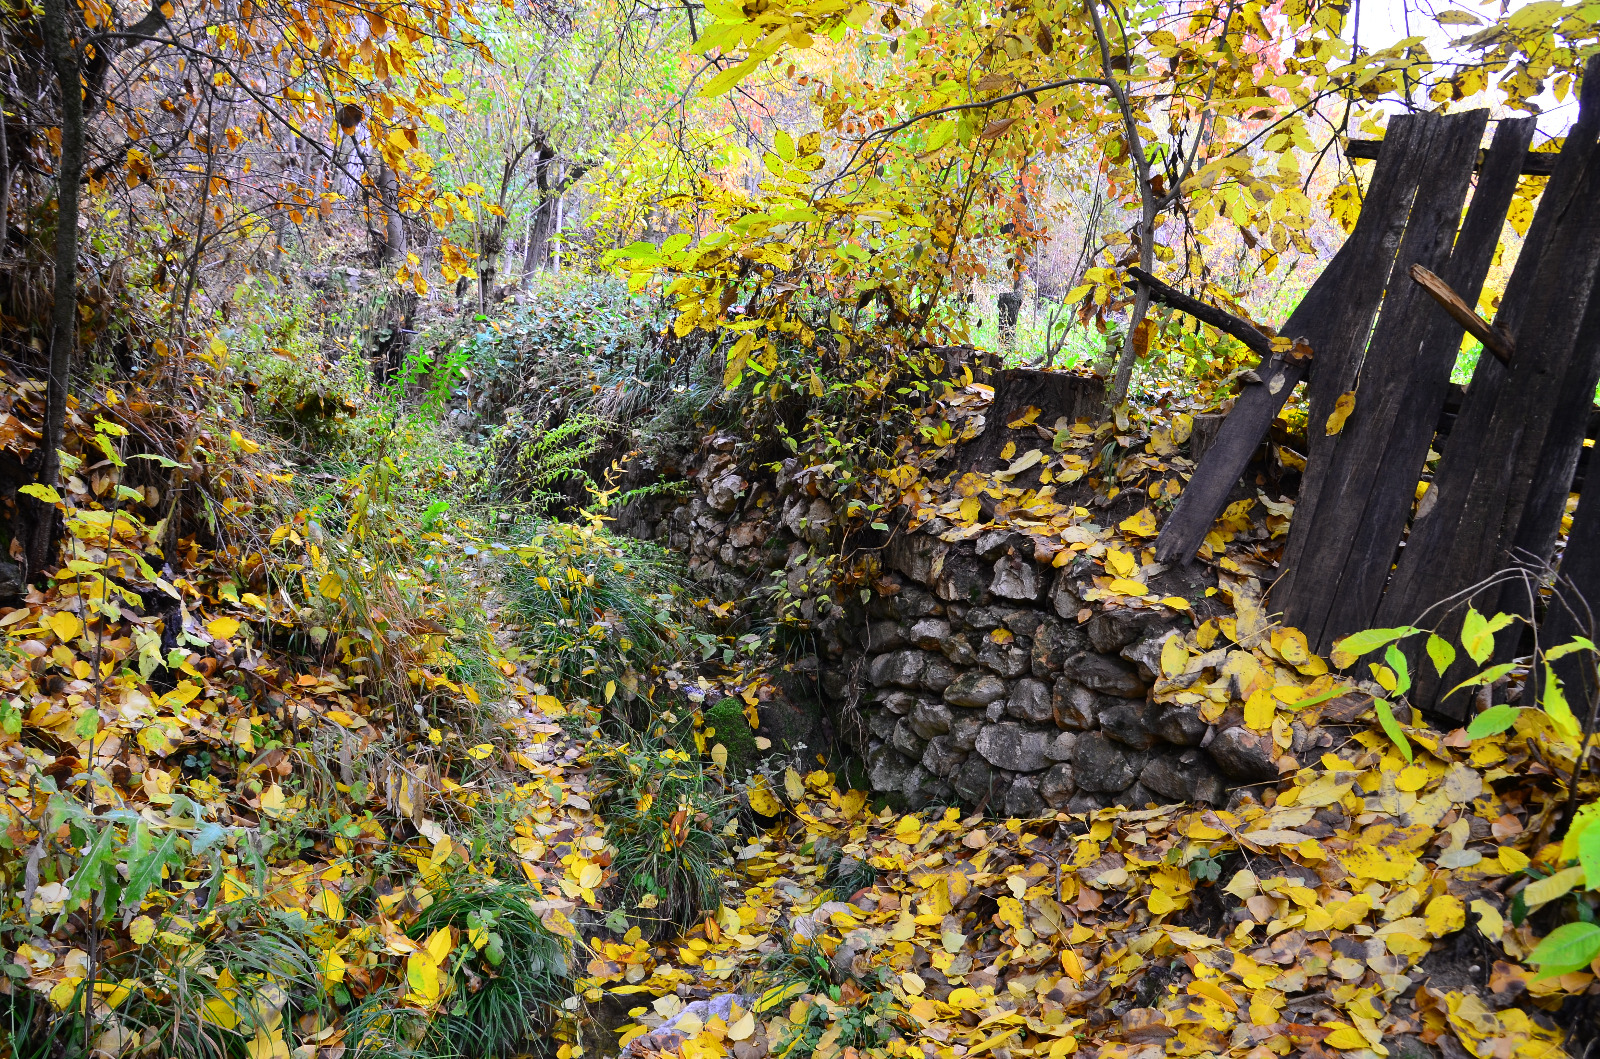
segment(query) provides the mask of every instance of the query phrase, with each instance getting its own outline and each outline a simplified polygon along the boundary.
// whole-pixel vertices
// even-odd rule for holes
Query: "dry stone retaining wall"
[[[943,542],[938,521],[895,539],[886,554],[891,592],[874,601],[859,635],[860,665],[849,651],[823,674],[823,688],[840,709],[858,708],[866,722],[868,775],[873,790],[898,795],[911,807],[958,802],[1009,815],[1035,815],[1048,809],[1087,810],[1111,805],[1224,800],[1231,779],[1206,747],[1213,735],[1196,708],[1148,702],[1147,693],[1158,677],[1161,645],[1181,621],[1165,609],[1100,609],[1084,602],[1093,564],[1083,557],[1059,570],[1035,561],[1028,536],[999,530],[965,541]]]
[[[1232,717],[1208,726],[1196,707],[1153,702],[1146,695],[1157,679],[1162,641],[1189,620],[1166,609],[1104,608],[1083,599],[1099,566],[1083,556],[1061,569],[1036,561],[1030,538],[998,530],[968,540],[942,541],[951,526],[937,520],[914,531],[896,533],[883,552],[883,576],[866,606],[829,590],[824,556],[837,547],[828,482],[787,467],[767,481],[738,467],[731,436],[710,438],[692,474],[689,500],[635,521],[634,532],[666,542],[688,556],[690,574],[723,597],[747,601],[785,587],[814,632],[815,654],[795,662],[787,698],[812,696],[822,710],[816,731],[849,745],[864,758],[870,788],[912,808],[957,803],[1011,816],[1179,801],[1222,803],[1232,787],[1277,778],[1274,749]]]

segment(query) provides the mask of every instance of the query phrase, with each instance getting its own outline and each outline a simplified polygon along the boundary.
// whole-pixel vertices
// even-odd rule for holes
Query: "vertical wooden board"
[[[1410,208],[1420,183],[1429,176],[1428,161],[1415,150],[1430,117],[1426,115],[1401,115],[1391,121],[1383,153],[1378,160],[1363,208],[1351,234],[1279,331],[1284,337],[1305,339],[1312,347],[1316,374],[1337,379],[1346,375],[1343,363],[1353,349],[1363,347],[1383,295]],[[1256,366],[1264,384],[1245,386],[1163,527],[1156,546],[1158,562],[1169,563],[1191,561],[1270,425],[1306,372],[1306,366],[1273,358]]]
[[[1559,570],[1559,575],[1547,614],[1540,628],[1539,643],[1545,649],[1569,642],[1576,636],[1593,637],[1600,629],[1600,484],[1581,494]],[[1583,711],[1575,704],[1591,702],[1598,691],[1593,657],[1582,651],[1556,661],[1553,666],[1566,689],[1566,697],[1581,717]]]
[[[1407,520],[1433,431],[1450,389],[1449,379],[1462,338],[1461,328],[1416,284],[1400,279],[1401,286],[1387,297],[1357,384],[1357,407],[1341,434],[1329,439],[1310,467],[1285,554],[1286,573],[1273,594],[1284,608],[1286,622],[1302,629],[1317,649],[1325,651],[1336,638],[1372,625]],[[1440,164],[1437,180],[1419,196],[1400,253],[1401,265],[1417,262],[1440,273],[1455,290],[1475,305],[1489,268],[1534,127],[1532,118],[1501,122],[1458,237],[1451,243],[1486,115],[1481,111],[1459,117],[1477,119],[1460,123],[1433,150]],[[1307,517],[1307,499],[1315,488],[1314,517]]]
[[[1600,60],[1591,59],[1581,88],[1579,120],[1567,138],[1527,236],[1495,322],[1514,338],[1517,351],[1509,368],[1489,356],[1481,359],[1446,446],[1435,485],[1439,494],[1429,513],[1414,524],[1378,613],[1378,625],[1411,623],[1436,603],[1483,581],[1487,576],[1518,561],[1541,562],[1547,558],[1587,420],[1599,355],[1591,328],[1591,301],[1600,272],[1600,119]],[[1423,667],[1412,700],[1425,708],[1437,708],[1440,684],[1461,679],[1452,672],[1440,680]],[[1459,715],[1459,696],[1442,706],[1443,712]],[[1480,601],[1480,609],[1501,603],[1498,591]]]

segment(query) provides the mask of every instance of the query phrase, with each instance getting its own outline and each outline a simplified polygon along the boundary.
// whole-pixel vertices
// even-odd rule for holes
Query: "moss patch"
[[[755,767],[759,757],[753,733],[743,709],[743,704],[737,699],[728,697],[720,700],[708,709],[704,715],[706,725],[716,731],[711,742],[723,744],[728,750],[727,765],[730,775],[740,778]]]

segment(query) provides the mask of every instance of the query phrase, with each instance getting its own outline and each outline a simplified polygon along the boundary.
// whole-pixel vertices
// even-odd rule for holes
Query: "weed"
[[[563,698],[581,697],[593,703],[612,701],[620,689],[628,700],[637,693],[640,679],[654,664],[671,656],[688,625],[677,594],[678,574],[664,549],[621,538],[588,526],[548,523],[525,545],[512,549],[514,560],[504,577],[512,616],[519,624],[519,642],[533,669]]]
[[[724,852],[724,842],[716,829],[731,801],[715,790],[697,758],[653,736],[636,734],[629,743],[594,751],[599,810],[608,822],[608,838],[615,851],[611,866],[617,880],[615,897],[608,902],[624,912],[653,941],[690,926],[719,904],[716,867]]]
[[[419,942],[448,927],[460,938],[448,963],[450,982],[446,987],[445,1010],[426,1026],[424,1051],[437,1055],[468,1056],[491,1059],[525,1052],[524,1044],[536,1039],[552,1025],[557,1003],[571,992],[572,970],[564,944],[543,926],[529,904],[539,896],[529,886],[473,880],[443,894],[423,911],[409,933]]]

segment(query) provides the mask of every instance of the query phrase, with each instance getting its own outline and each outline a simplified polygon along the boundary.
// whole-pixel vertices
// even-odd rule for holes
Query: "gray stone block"
[[[1278,753],[1269,733],[1259,733],[1240,726],[1232,726],[1217,732],[1206,748],[1224,774],[1236,780],[1246,782],[1262,782],[1276,780],[1279,774],[1276,762]]]
[[[992,673],[981,671],[967,671],[944,689],[943,696],[945,702],[953,706],[982,709],[1006,696],[1007,690],[1005,683]]]
[[[1000,644],[990,641],[983,644],[978,656],[979,662],[1007,680],[1013,680],[1030,671],[1030,653],[1014,644]]]
[[[954,709],[948,737],[953,748],[964,752],[974,749],[978,734],[988,721],[983,711],[959,709]]]
[[[941,618],[928,617],[916,621],[906,633],[906,639],[916,646],[925,650],[942,650],[945,642],[952,635],[949,622]]]
[[[1030,678],[1022,678],[1016,682],[1007,701],[1007,713],[1016,718],[1036,724],[1049,724],[1053,722],[1053,708],[1051,688],[1043,682]]]
[[[1095,691],[1126,698],[1143,698],[1146,691],[1146,685],[1131,665],[1118,657],[1094,652],[1082,652],[1064,661],[1062,674]]]
[[[1049,760],[1057,762],[1070,762],[1074,758],[1077,738],[1077,734],[1073,732],[1057,732],[1051,739],[1046,748],[1045,755]]]
[[[1007,793],[1003,810],[1007,816],[1026,819],[1039,816],[1046,810],[1046,804],[1036,787],[1025,777],[1017,777],[1012,783]]]
[[[1063,567],[1057,570],[1048,595],[1048,603],[1058,616],[1069,621],[1076,622],[1079,613],[1085,605],[1067,568]]]
[[[1091,730],[1098,727],[1098,717],[1101,710],[1119,700],[1103,696],[1068,678],[1057,678],[1053,685],[1052,702],[1055,722],[1059,728],[1070,730]]]
[[[917,688],[929,657],[923,652],[912,649],[906,649],[876,656],[868,663],[867,674],[868,681],[878,687],[889,685],[911,688]]]
[[[1094,650],[1106,654],[1113,654],[1139,639],[1150,626],[1169,620],[1162,613],[1144,609],[1112,608],[1095,615],[1087,624],[1087,632]]]
[[[967,803],[975,806],[987,799],[990,805],[1002,804],[1011,782],[1011,775],[1001,770],[996,770],[978,754],[969,754],[966,760],[951,778],[951,785],[958,795]]]
[[[1039,781],[1038,790],[1039,795],[1050,808],[1058,810],[1066,808],[1076,789],[1071,762],[1061,762],[1051,767]]]
[[[950,662],[958,666],[969,667],[978,664],[978,652],[973,648],[970,638],[964,634],[953,634],[940,645],[940,650]]]
[[[1182,746],[1196,746],[1201,742],[1209,726],[1202,718],[1198,707],[1167,703],[1149,703],[1146,708],[1145,723],[1155,737],[1161,741]]]
[[[959,749],[952,745],[951,736],[942,735],[931,739],[921,759],[922,765],[935,775],[942,777],[948,777],[954,773],[966,759],[968,755],[966,750]]]
[[[1042,770],[1051,763],[1045,752],[1050,740],[1050,734],[1042,730],[1027,728],[1017,722],[1003,722],[985,727],[978,735],[975,747],[977,753],[994,766],[1011,772],[1026,773]]]
[[[1135,749],[1143,750],[1149,748],[1154,740],[1144,723],[1145,703],[1137,700],[1121,700],[1115,705],[1101,712],[1099,718],[1099,727],[1107,736]]]
[[[925,740],[949,733],[952,719],[952,712],[949,706],[941,702],[920,700],[908,717],[908,722],[917,735]]]
[[[930,656],[922,675],[921,686],[928,691],[940,694],[961,674],[961,669],[946,659],[938,656]]]
[[[1037,603],[1047,589],[1047,583],[1038,566],[1032,560],[1013,553],[1002,556],[994,562],[993,575],[989,588],[991,593],[998,597],[1028,603]]]
[[[1109,793],[1123,790],[1133,784],[1144,764],[1144,757],[1136,751],[1115,742],[1099,731],[1080,734],[1076,742],[1073,764],[1075,782],[1081,790]]]
[[[916,734],[908,719],[902,718],[898,722],[889,740],[890,745],[910,759],[920,759],[927,745],[927,740]]]
[[[888,745],[871,749],[868,754],[868,781],[874,791],[885,792],[901,790],[915,763]]]

